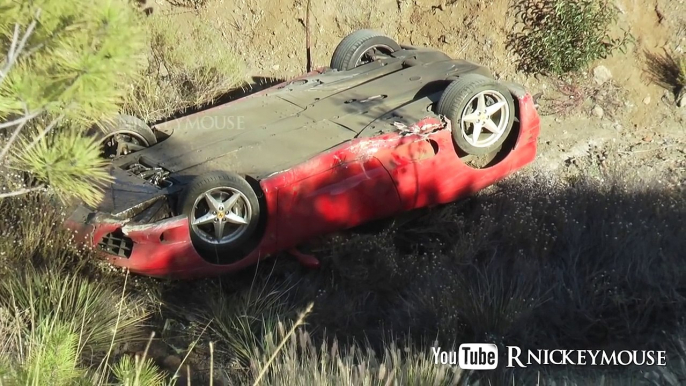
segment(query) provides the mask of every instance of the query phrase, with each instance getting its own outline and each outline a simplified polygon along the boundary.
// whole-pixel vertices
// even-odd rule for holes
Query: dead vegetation
[[[666,51],[662,53],[654,53],[646,51],[644,54],[646,63],[646,70],[649,74],[650,80],[669,91],[673,94],[677,103],[686,93],[686,55],[676,55]]]
[[[160,121],[191,108],[198,107],[211,103],[228,92],[244,84],[247,79],[241,61],[226,49],[226,43],[212,26],[205,23],[199,18],[187,18],[182,29],[172,15],[153,14],[146,19],[150,34],[147,69],[138,82],[133,85],[123,110],[148,122]]]

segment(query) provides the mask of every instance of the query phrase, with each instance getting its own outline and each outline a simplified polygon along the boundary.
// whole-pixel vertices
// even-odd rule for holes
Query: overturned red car
[[[280,251],[292,250],[310,238],[418,208],[453,201],[491,185],[534,160],[540,123],[532,97],[519,85],[495,80],[487,68],[462,60],[455,60],[436,50],[402,45],[375,31],[359,30],[343,39],[333,54],[330,66],[244,98],[150,127],[136,118],[123,116],[114,124],[102,126],[104,153],[112,158],[111,173],[115,181],[106,188],[105,198],[95,209],[81,205],[66,222],[116,265],[143,275],[189,279],[237,271]],[[315,263],[295,251],[303,262]]]

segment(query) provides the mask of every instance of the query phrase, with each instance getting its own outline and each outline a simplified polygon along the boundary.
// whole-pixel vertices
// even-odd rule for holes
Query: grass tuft
[[[190,108],[202,106],[212,102],[229,91],[244,83],[245,79],[243,66],[239,59],[230,52],[227,44],[217,30],[197,17],[179,20],[169,15],[152,15],[145,19],[150,33],[148,66],[143,77],[133,85],[124,107],[124,112],[150,122],[160,121],[185,111]]]

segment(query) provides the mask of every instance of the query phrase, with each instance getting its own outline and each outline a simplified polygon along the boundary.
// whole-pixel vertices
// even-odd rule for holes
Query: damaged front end
[[[81,241],[97,249],[111,259],[131,259],[136,247],[144,244],[179,241],[186,242],[188,237],[183,235],[184,230],[187,234],[187,221],[185,216],[177,216],[173,209],[177,187],[169,176],[170,172],[158,167],[154,167],[137,162],[122,166],[112,165],[110,171],[113,181],[104,188],[103,200],[95,207],[91,208],[81,204],[72,213],[66,223],[67,227],[77,232]],[[127,265],[116,261],[110,261],[118,265]]]

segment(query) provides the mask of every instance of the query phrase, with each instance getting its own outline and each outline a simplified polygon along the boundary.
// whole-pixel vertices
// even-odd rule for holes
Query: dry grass
[[[676,102],[682,97],[686,95],[686,55],[676,55],[670,52],[654,53],[646,51],[644,54],[646,62],[646,70],[652,81],[662,87],[670,91],[674,94]]]
[[[355,233],[347,240],[335,239],[318,253],[325,266],[318,272],[303,272],[287,260],[257,270],[252,289],[269,281],[292,289],[278,296],[297,310],[314,300],[314,311],[307,319],[308,333],[320,355],[329,351],[334,340],[343,353],[356,347],[374,350],[376,360],[384,362],[384,352],[391,343],[423,355],[430,352],[427,341],[449,346],[465,342],[488,342],[532,348],[562,348],[633,349],[645,347],[670,347],[681,339],[683,327],[679,317],[685,310],[683,286],[686,275],[680,257],[686,249],[684,222],[686,207],[683,189],[627,173],[623,166],[591,157],[578,161],[592,173],[566,180],[540,172],[514,178],[463,202],[431,210],[412,220],[393,224],[381,232]],[[619,382],[634,373],[581,372],[573,369],[531,368],[513,373],[504,369],[494,372],[469,374],[471,380],[485,376],[494,384],[530,384],[540,376],[546,379],[571,379],[582,376],[597,382],[600,376]],[[307,370],[313,359],[296,358],[294,363],[278,362],[279,372],[272,375],[275,384],[291,378],[296,384],[314,381],[323,374]],[[643,369],[651,376],[669,383],[668,373],[682,371],[679,359],[682,351],[669,350],[674,357],[668,369]],[[243,298],[252,279],[223,293],[224,305]],[[258,330],[260,353],[269,352],[268,338],[275,331],[262,325]],[[240,315],[214,312],[216,322],[227,324]],[[223,346],[227,336],[211,330],[207,338]],[[236,376],[246,372],[219,364],[214,367]],[[307,344],[295,341],[299,353],[308,352]],[[208,295],[203,293],[186,301],[194,303]],[[341,376],[345,385],[347,375],[335,372],[331,377]],[[323,384],[335,384],[326,377]]]
[[[464,384],[486,377],[493,384],[529,384],[537,379],[597,382],[600,375],[615,380],[630,376],[567,369],[531,368],[515,373],[507,371],[464,373],[432,363],[430,344],[449,348],[464,342],[489,342],[533,348],[635,348],[673,347],[667,369],[645,369],[647,375],[666,382],[684,372],[679,345],[683,336],[684,282],[686,275],[680,257],[686,247],[684,239],[684,191],[622,172],[622,166],[590,156],[583,169],[596,172],[566,180],[543,174],[520,175],[470,199],[431,210],[405,221],[395,221],[380,231],[356,231],[344,239],[333,238],[317,252],[325,264],[319,272],[301,271],[294,262],[283,260],[261,265],[255,272],[223,280],[173,284],[151,281],[147,284],[165,304],[163,319],[176,319],[178,325],[200,326],[169,332],[178,335],[189,334],[182,342],[198,341],[199,348],[216,342],[210,366],[200,367],[207,354],[192,352],[188,362],[196,368],[193,384],[223,377],[240,383],[253,382],[297,317],[297,311],[314,301],[313,312],[304,320],[308,327],[286,341],[264,375],[263,384],[434,384],[441,385]],[[123,316],[145,307],[133,298],[121,304],[121,277],[106,275],[89,265],[78,268],[65,263],[81,255],[54,231],[53,219],[44,224],[29,216],[32,201],[1,201],[5,253],[17,248],[3,276],[3,302],[12,301],[9,323],[1,323],[4,349],[29,342],[21,315],[43,315],[57,308],[65,311],[59,324],[79,337],[83,332],[77,327],[82,309],[92,313],[87,328],[101,332],[112,324],[112,312],[125,303]],[[120,376],[131,377],[131,364],[121,362]],[[88,346],[101,353],[106,345],[78,344],[76,348]],[[43,264],[49,271],[31,268]]]
[[[611,118],[617,116],[625,107],[623,102],[625,99],[626,91],[618,86],[611,80],[600,86],[591,83],[588,79],[574,78],[575,79],[557,80],[552,80],[553,88],[550,96],[545,96],[541,99],[539,113],[542,115],[551,115],[559,117],[566,117],[584,112],[590,112],[593,106],[600,106],[603,110],[604,114]]]
[[[183,112],[189,108],[201,106],[212,102],[229,91],[243,84],[246,79],[241,61],[227,50],[228,45],[219,32],[200,18],[195,16],[177,20],[178,15],[158,15],[154,14],[146,18],[150,32],[150,47],[148,65],[145,75],[133,87],[124,108],[125,112],[150,122],[158,121]]]

